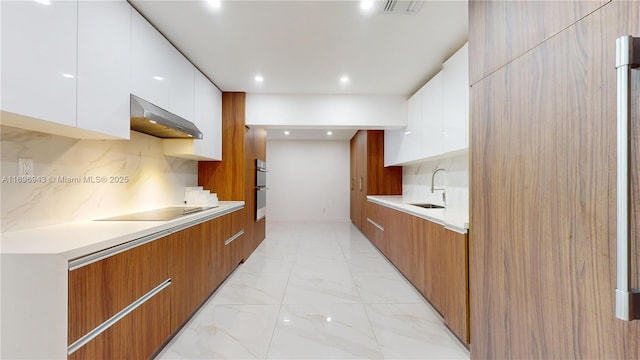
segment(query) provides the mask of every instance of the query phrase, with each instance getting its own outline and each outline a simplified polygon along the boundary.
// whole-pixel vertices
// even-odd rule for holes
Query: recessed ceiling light
[[[211,8],[217,9],[221,8],[221,1],[219,0],[207,0],[207,2]]]
[[[49,0],[35,0],[35,2],[36,2],[43,5],[51,5],[51,1]]]
[[[329,136],[331,136],[333,134],[332,131],[327,131],[326,135],[327,134]]]
[[[342,76],[340,79],[340,83],[345,84],[349,83],[350,81],[349,77],[347,76]]]
[[[289,135],[290,133],[290,131],[286,130],[284,131],[284,135]]]
[[[361,0],[360,7],[361,9],[367,11],[372,9],[374,5],[374,1],[370,0],[363,0],[362,2]]]
[[[256,75],[254,79],[255,79],[256,82],[262,83],[264,80],[263,76],[259,75]]]
[[[153,79],[160,81],[164,80],[163,79],[163,77],[159,76],[153,76]]]

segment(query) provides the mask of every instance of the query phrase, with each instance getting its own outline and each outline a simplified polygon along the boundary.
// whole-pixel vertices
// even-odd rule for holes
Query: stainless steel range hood
[[[161,138],[173,138],[202,139],[204,134],[191,122],[181,117],[167,111],[149,102],[131,94],[130,97],[131,129],[140,132]]]

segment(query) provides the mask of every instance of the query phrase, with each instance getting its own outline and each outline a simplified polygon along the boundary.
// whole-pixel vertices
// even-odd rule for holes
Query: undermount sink
[[[411,205],[421,207],[427,209],[443,209],[446,207],[439,205],[427,203],[411,203],[413,204],[408,204]]]

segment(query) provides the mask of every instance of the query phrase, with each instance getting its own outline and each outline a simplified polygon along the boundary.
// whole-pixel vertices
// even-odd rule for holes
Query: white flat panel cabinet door
[[[423,106],[421,100],[422,90],[420,90],[409,99],[407,103],[407,112],[408,116],[407,121],[407,126],[401,134],[402,138],[400,147],[398,151],[398,162],[403,163],[419,159],[421,156],[421,150],[423,142],[422,135],[423,124],[422,119]]]
[[[421,90],[422,100],[422,125],[423,123],[422,134],[423,141],[422,150],[422,158],[434,156],[438,155],[444,152],[445,144],[446,139],[444,135],[445,129],[443,122],[443,79],[442,72],[438,72]]]
[[[77,3],[73,1],[60,1],[52,0],[48,6],[34,1],[1,1],[1,62],[2,110],[64,125],[76,126],[77,14]]]
[[[450,58],[445,63],[443,67],[443,118],[445,129],[445,152],[460,150],[468,147],[468,130],[469,96],[468,55],[468,45],[466,44]]]
[[[168,109],[169,105],[169,92],[171,73],[171,62],[168,51],[170,45],[166,39],[148,22],[134,9],[132,10],[131,35],[131,93],[140,97],[164,109]]]
[[[78,6],[78,104],[77,127],[114,137],[128,139],[130,132],[130,99],[131,23],[131,6],[125,1],[79,1]]]
[[[173,113],[189,121],[194,122],[194,103],[195,81],[194,83],[195,68],[180,52],[167,42],[168,48],[168,52],[167,57],[170,61],[169,90],[169,105],[168,110]]]
[[[202,74],[196,70],[195,73],[195,124],[203,133],[203,140],[194,140],[194,151],[196,155],[213,160],[222,160],[221,113],[221,92]]]
[[[393,166],[400,164],[399,157],[399,152],[402,145],[402,141],[404,137],[405,129],[399,129],[395,130],[384,130],[384,167]]]

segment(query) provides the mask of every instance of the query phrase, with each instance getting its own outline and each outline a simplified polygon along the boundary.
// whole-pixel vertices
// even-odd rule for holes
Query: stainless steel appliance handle
[[[631,88],[631,69],[640,65],[640,38],[634,38],[630,36],[621,36],[616,41],[617,102],[617,218],[616,222],[617,234],[617,267],[616,271],[617,275],[615,295],[615,314],[617,318],[628,321],[638,319],[638,313],[640,309],[634,309],[634,303],[638,304],[639,293],[631,289],[630,282],[630,258],[629,219],[628,208],[629,194],[628,190],[629,144],[629,136],[628,131],[631,118],[630,98]]]

